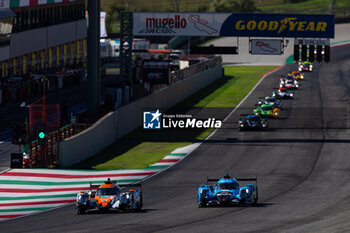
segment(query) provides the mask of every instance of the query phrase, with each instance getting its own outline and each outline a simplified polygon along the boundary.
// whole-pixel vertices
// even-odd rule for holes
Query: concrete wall
[[[218,79],[222,77],[222,68],[221,64],[210,69],[205,70],[190,77],[158,91],[150,95],[122,107],[113,112],[111,112],[101,119],[88,129],[74,136],[59,143],[59,157],[60,167],[66,167],[72,165],[88,158],[94,155],[118,139],[124,136],[142,125],[143,108],[162,109],[168,109]]]
[[[0,56],[0,60],[3,60],[19,56],[51,47],[84,38],[87,36],[87,31],[86,20],[80,20],[78,21],[70,22],[42,28],[34,29],[13,34],[11,38],[9,53],[7,57]]]

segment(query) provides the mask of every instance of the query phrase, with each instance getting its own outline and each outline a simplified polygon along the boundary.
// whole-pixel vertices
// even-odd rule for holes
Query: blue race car
[[[257,184],[250,184],[240,187],[238,181],[254,181],[257,183],[257,178],[239,178],[235,179],[226,174],[227,175],[220,179],[207,179],[207,185],[202,185],[198,188],[198,192],[197,201],[199,207],[203,207],[215,205],[224,206],[253,205],[257,204],[258,200],[258,189]],[[217,185],[208,185],[208,182],[217,182]]]
[[[251,129],[252,130],[267,130],[268,128],[268,122],[266,118],[262,118],[261,116],[257,115],[248,115],[244,118],[239,118],[238,121],[238,130],[242,131],[245,130]]]

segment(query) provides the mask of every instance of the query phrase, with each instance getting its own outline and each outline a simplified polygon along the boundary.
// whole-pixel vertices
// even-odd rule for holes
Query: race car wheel
[[[78,206],[78,209],[77,214],[85,214],[86,212],[86,207],[82,206]]]
[[[139,203],[136,205],[136,210],[139,211],[140,211],[143,206],[142,194],[141,194]]]
[[[269,127],[268,127],[267,123],[264,123],[262,126],[263,130],[268,130]]]
[[[200,202],[198,202],[198,207],[201,208],[208,206],[207,205],[207,203],[202,201]]]

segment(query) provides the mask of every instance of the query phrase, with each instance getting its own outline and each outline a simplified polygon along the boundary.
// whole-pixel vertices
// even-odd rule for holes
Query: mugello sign
[[[133,15],[133,34],[137,36],[230,36],[253,37],[282,37],[327,38],[334,38],[334,15],[302,15],[280,14],[241,14],[219,13],[183,13],[135,12]]]

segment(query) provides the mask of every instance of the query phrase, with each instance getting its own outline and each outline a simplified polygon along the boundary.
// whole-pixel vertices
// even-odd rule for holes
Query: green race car
[[[268,117],[275,118],[279,118],[280,113],[280,109],[273,106],[269,104],[264,104],[260,106],[253,110],[253,113],[256,115],[260,115],[262,117]]]
[[[300,71],[305,71],[312,72],[313,68],[313,66],[312,62],[304,61],[306,62],[299,62],[298,65],[299,66],[298,69]]]

